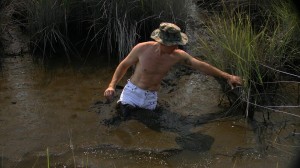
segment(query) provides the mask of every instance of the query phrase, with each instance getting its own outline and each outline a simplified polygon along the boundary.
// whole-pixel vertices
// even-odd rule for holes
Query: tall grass
[[[28,30],[30,34],[31,38],[31,43],[34,54],[37,50],[42,52],[42,58],[44,59],[56,54],[61,54],[60,51],[63,51],[63,53],[70,62],[71,60],[71,56],[76,56],[76,52],[75,48],[69,39],[68,34],[68,10],[70,6],[70,0],[64,0],[60,1],[54,0],[43,0],[37,1],[27,0],[23,0],[15,3],[19,9],[23,10],[23,16],[26,21],[26,25],[25,26]]]
[[[111,54],[119,54],[119,60],[122,60],[133,46],[139,41],[147,40],[150,33],[154,27],[157,27],[158,23],[162,21],[179,22],[183,23],[187,16],[186,7],[186,2],[190,0],[179,1],[171,0],[167,0],[163,1],[157,0],[148,1],[142,0],[131,1],[125,0],[107,0],[95,1],[91,0],[88,5],[92,13],[90,23],[91,26],[89,30],[90,34],[92,34],[93,47],[105,46],[110,58]]]
[[[122,60],[133,46],[140,41],[148,40],[150,34],[154,27],[156,28],[161,21],[175,22],[184,26],[187,15],[186,5],[192,0],[175,1],[177,0],[167,0],[163,1],[157,0],[148,1],[142,0],[37,0],[12,0],[15,10],[14,15],[17,16],[15,21],[23,27],[30,33],[32,50],[34,52],[41,51],[43,60],[55,55],[63,55],[70,61],[75,56],[82,55],[82,57],[87,58],[86,55],[93,54],[95,50],[101,55],[106,54],[109,60],[114,59]]]
[[[299,57],[299,33],[299,26],[297,20],[297,14],[292,12],[291,4],[287,1],[277,1],[272,3],[272,8],[265,8],[264,13],[259,13],[264,15],[265,20],[263,25],[258,26],[254,24],[251,15],[253,15],[250,10],[241,10],[241,8],[236,8],[236,10],[231,10],[224,4],[222,12],[216,12],[211,15],[207,25],[206,32],[209,38],[205,38],[205,36],[198,36],[199,50],[204,53],[206,59],[222,69],[242,77],[245,81],[239,100],[240,103],[246,102],[248,111],[251,104],[269,105],[274,103],[272,99],[276,94],[276,85],[270,85],[271,82],[279,81],[285,76],[278,72],[285,71],[287,66],[299,73],[299,65],[292,64],[296,57]],[[300,77],[295,75],[292,77]]]
[[[50,157],[48,147],[46,151],[47,161],[47,168],[50,168]]]
[[[275,23],[276,29],[275,28],[276,36],[271,40],[275,40],[281,45],[273,45],[271,49],[275,52],[271,54],[280,54],[284,57],[279,61],[281,61],[279,65],[284,66],[288,66],[288,69],[290,69],[295,73],[299,75],[300,75],[300,67],[298,63],[298,65],[294,64],[295,59],[296,60],[300,62],[299,53],[300,53],[299,48],[300,41],[299,37],[300,29],[300,19],[298,14],[291,1],[286,0],[284,1],[274,1],[274,3],[273,7],[271,11],[271,15],[274,16],[277,22]],[[278,69],[281,70],[283,69]]]

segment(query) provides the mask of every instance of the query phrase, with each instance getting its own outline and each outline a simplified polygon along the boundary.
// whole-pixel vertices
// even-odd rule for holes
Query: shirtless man
[[[231,86],[240,85],[242,84],[240,77],[228,74],[207,63],[196,59],[184,51],[178,48],[178,45],[185,45],[188,41],[186,34],[182,33],[180,28],[174,24],[170,23],[161,23],[159,28],[152,32],[151,37],[154,41],[140,43],[135,46],[128,55],[118,66],[107,89],[105,90],[104,95],[108,100],[112,99],[115,93],[115,88],[118,82],[120,81],[127,71],[129,67],[135,65],[135,69],[134,73],[128,81],[122,92],[118,103],[151,110],[155,110],[157,103],[157,92],[160,88],[161,82],[173,65],[179,63],[195,69],[212,76],[219,77],[226,79]]]

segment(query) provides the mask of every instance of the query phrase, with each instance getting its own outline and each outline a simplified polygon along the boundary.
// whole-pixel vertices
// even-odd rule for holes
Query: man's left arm
[[[204,73],[215,77],[220,77],[226,79],[228,83],[232,88],[238,85],[242,85],[242,79],[238,76],[232,75],[217,68],[203,61],[201,61],[187,54],[184,59],[184,63],[185,65],[197,70],[199,70]]]

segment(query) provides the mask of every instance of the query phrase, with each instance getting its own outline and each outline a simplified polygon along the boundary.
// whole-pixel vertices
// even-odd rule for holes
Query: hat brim
[[[179,41],[170,41],[163,39],[160,38],[160,31],[159,29],[155,29],[151,34],[151,38],[158,42],[167,46],[180,45],[186,45],[188,41],[188,38],[186,34],[181,32],[180,31],[181,37]]]

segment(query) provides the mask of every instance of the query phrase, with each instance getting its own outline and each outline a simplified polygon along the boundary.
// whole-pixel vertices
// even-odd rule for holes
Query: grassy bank
[[[200,52],[204,53],[204,58],[221,69],[240,76],[245,79],[245,83],[244,87],[240,89],[238,101],[234,100],[237,106],[242,105],[246,106],[246,110],[247,116],[253,117],[254,108],[261,107],[272,106],[283,103],[280,98],[274,99],[278,95],[277,90],[279,85],[284,82],[292,83],[299,80],[300,76],[299,61],[300,51],[299,42],[299,18],[296,11],[293,7],[291,1],[286,0],[282,1],[273,1],[267,4],[261,3],[254,4],[249,1],[248,3],[233,3],[225,2],[218,4],[218,10],[207,12],[209,20],[206,25],[206,36],[199,36],[198,39]]]

